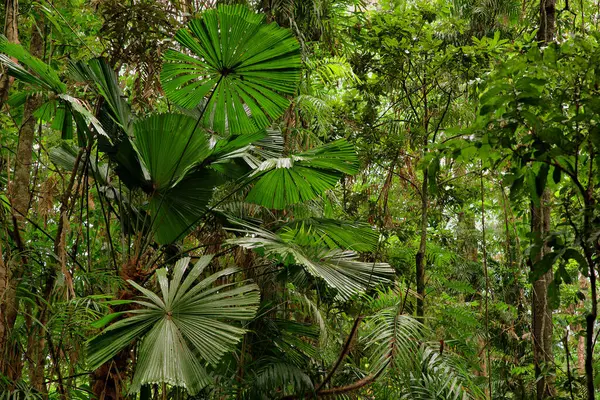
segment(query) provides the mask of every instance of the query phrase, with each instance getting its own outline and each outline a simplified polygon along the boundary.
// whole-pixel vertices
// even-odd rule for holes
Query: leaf
[[[397,301],[392,306],[383,308],[375,313],[371,318],[372,330],[364,339],[366,342],[366,347],[371,351],[370,362],[373,373],[385,373],[391,369],[386,367],[391,364],[397,367],[407,366],[411,364],[415,353],[417,353],[420,344],[420,340],[424,335],[424,326],[418,321],[410,316],[401,314],[402,306],[402,302],[399,295]]]
[[[179,114],[156,114],[136,122],[134,126],[134,145],[150,176],[152,185],[154,190],[162,190],[170,187],[183,177],[188,170],[203,161],[210,153],[209,143],[204,130],[198,128],[195,120],[185,115]]]
[[[205,107],[202,121],[204,126],[221,134],[234,134],[253,133],[266,127],[270,121],[279,117],[291,102],[284,96],[294,94],[299,81],[301,64],[299,44],[289,30],[281,28],[275,24],[266,24],[264,16],[254,13],[244,6],[219,5],[216,9],[205,11],[200,18],[188,22],[188,28],[179,30],[175,37],[181,46],[191,52],[192,56],[171,49],[164,56],[166,61],[161,72],[161,81],[167,97],[177,105],[187,108]]]
[[[532,168],[526,168],[524,176],[525,176],[525,181],[528,190],[531,196],[533,202],[538,208],[540,205],[540,195],[538,194],[538,190],[537,177],[535,173]]]
[[[579,265],[581,271],[584,276],[587,276],[589,272],[589,266],[584,256],[580,252],[573,248],[568,248],[564,250],[562,255],[564,260],[567,261],[571,259],[575,260]]]
[[[266,367],[260,369],[257,373],[255,381],[256,398],[265,393],[272,393],[280,388],[288,389],[291,386],[290,394],[314,394],[314,387],[310,377],[301,369],[295,366],[276,360],[270,360]]]
[[[306,246],[296,243],[288,243],[276,234],[247,223],[239,221],[232,221],[243,228],[236,230],[245,234],[247,236],[229,240],[228,243],[235,244],[247,249],[264,250],[264,255],[281,260],[288,260],[292,263],[302,266],[307,273],[314,277],[324,280],[327,285],[337,290],[339,300],[346,301],[353,296],[379,284],[389,284],[395,275],[394,271],[387,263],[369,262],[358,261],[358,257],[355,252],[336,249],[329,249],[325,247]]]
[[[273,209],[282,209],[287,206],[311,200],[320,195],[327,190],[333,188],[344,174],[354,174],[358,172],[358,159],[353,147],[344,138],[314,149],[287,158],[271,159],[264,162],[250,175],[250,179],[256,180],[254,185],[246,197],[246,201],[264,206]]]
[[[481,96],[479,100],[481,105],[489,105],[487,104],[495,105],[497,96],[501,93],[510,89],[510,85],[503,83],[499,83],[501,84],[496,84],[487,89]],[[480,114],[483,115],[489,113],[481,111]]]
[[[331,249],[337,248],[353,250],[359,252],[367,252],[374,251],[379,240],[379,233],[373,229],[368,224],[360,223],[355,223],[330,219],[321,219],[313,218],[293,221],[280,228],[277,232],[286,242],[292,242],[307,245],[316,245],[321,246],[325,245]]]
[[[57,73],[49,66],[42,61],[32,55],[26,50],[21,45],[9,42],[4,36],[0,35],[0,63],[4,64],[8,69],[9,75],[38,89],[42,89],[51,91],[57,94],[63,94],[66,90],[66,86],[61,81]],[[12,58],[18,60],[21,64],[14,62]]]
[[[553,266],[556,261],[560,256],[561,252],[549,252],[544,255],[542,259],[535,263],[530,275],[530,281],[534,282],[539,279],[542,275],[551,270]]]
[[[98,329],[102,328],[109,323],[118,317],[124,314],[124,312],[115,312],[117,313],[112,313],[105,316],[99,320],[91,324],[92,327]]]
[[[98,120],[84,105],[82,101],[69,95],[65,94],[59,94],[58,97],[65,102],[68,103],[74,113],[79,116],[85,125],[81,126],[78,123],[78,128],[84,129],[89,132],[88,125],[93,126],[97,133],[105,137],[109,140],[111,139],[104,130],[102,126]]]
[[[554,183],[557,184],[560,182],[561,178],[561,172],[560,168],[554,167],[553,169],[553,173],[552,175]]]
[[[311,275],[322,278],[332,287],[338,290],[338,298],[343,301],[347,300],[353,295],[364,291],[379,284],[385,284],[391,282],[395,274],[392,268],[387,263],[367,262],[358,261],[358,257],[354,252],[337,250],[332,250],[321,255],[318,262],[308,262],[304,260],[300,263],[305,266]]]
[[[95,369],[136,340],[142,340],[138,349],[138,358],[130,392],[139,392],[144,384],[162,382],[185,388],[192,396],[210,382],[201,360],[215,363],[238,342],[244,330],[229,323],[254,318],[259,302],[259,293],[256,285],[239,285],[232,283],[213,286],[216,281],[237,271],[233,269],[223,270],[193,285],[213,256],[202,257],[192,269],[186,278],[182,279],[191,258],[180,259],[173,268],[173,277],[169,282],[165,268],[158,270],[157,275],[160,282],[162,297],[132,282],[144,294],[137,303],[143,307],[128,311],[133,315],[121,320],[110,326],[101,334],[90,340],[87,345],[89,367]]]
[[[545,189],[546,186],[549,169],[549,165],[547,164],[542,164],[535,178],[536,192],[539,198],[541,198]]]
[[[149,206],[151,215],[154,220],[153,227],[156,241],[161,244],[168,244],[183,238],[200,220],[207,210],[207,206],[213,194],[216,187],[223,183],[224,179],[220,174],[209,169],[200,169],[185,176],[176,186],[163,190],[159,190],[151,197]]]
[[[555,310],[559,308],[560,306],[560,284],[556,281],[552,281],[548,286],[548,293],[549,305],[550,309]]]
[[[49,150],[49,157],[52,162],[56,165],[68,171],[72,171],[74,167],[75,161],[77,157],[78,149],[71,145],[65,142],[61,142],[60,146],[54,147]]]
[[[129,132],[132,118],[130,107],[123,95],[115,72],[105,60],[100,58],[95,58],[86,62],[80,61],[76,63],[70,61],[69,68],[72,77],[81,82],[92,82],[94,90],[104,98],[110,111],[110,115],[114,122],[118,124],[125,132]],[[114,139],[114,135],[110,136]]]

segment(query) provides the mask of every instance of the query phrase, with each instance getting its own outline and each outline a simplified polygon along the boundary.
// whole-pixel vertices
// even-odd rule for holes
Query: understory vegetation
[[[595,399],[600,392],[600,373],[597,281],[600,264],[600,1],[592,0],[3,0],[0,9],[4,22],[0,46],[0,399],[116,400],[121,399]]]

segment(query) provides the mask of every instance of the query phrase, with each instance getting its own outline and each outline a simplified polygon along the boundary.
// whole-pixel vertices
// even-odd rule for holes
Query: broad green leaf
[[[191,20],[187,27],[177,32],[175,38],[183,47],[191,52],[192,56],[173,50],[167,52],[161,75],[161,81],[167,97],[177,105],[187,108],[201,107],[203,111],[202,121],[205,126],[221,134],[242,134],[255,132],[266,127],[270,121],[280,116],[290,103],[286,96],[294,93],[299,82],[301,62],[298,42],[289,31],[274,24],[267,24],[263,15],[255,14],[243,5],[220,5],[215,9],[206,10],[198,19]]]
[[[143,307],[127,311],[131,316],[118,321],[88,342],[88,362],[91,368],[96,368],[137,340],[141,341],[138,350],[138,357],[130,392],[137,392],[146,384],[162,382],[184,388],[193,395],[211,382],[203,366],[207,362],[216,364],[225,353],[232,350],[246,330],[230,323],[254,318],[260,298],[257,285],[238,285],[234,282],[218,286],[212,286],[218,278],[223,278],[237,270],[231,269],[223,271],[194,284],[212,257],[204,256],[184,279],[184,275],[190,260],[186,258],[179,260],[173,268],[173,278],[167,279],[167,272],[164,268],[157,271],[160,283],[162,296],[131,282],[143,294],[137,303]],[[100,321],[114,318],[111,314]]]
[[[204,130],[198,128],[195,120],[185,115],[179,114],[156,114],[136,122],[134,126],[134,145],[150,175],[153,190],[165,190],[183,178],[184,174],[192,167],[202,162],[210,153],[208,140]]]
[[[21,45],[9,42],[4,36],[0,35],[0,63],[4,64],[8,69],[8,73],[15,78],[32,86],[37,89],[49,90],[57,94],[63,94],[66,90],[66,85],[62,83],[56,71],[42,61],[32,55],[26,50]],[[16,59],[19,63],[15,62],[12,58]]]
[[[287,206],[311,200],[317,197],[327,190],[333,188],[344,174],[354,174],[358,172],[358,159],[353,146],[343,139],[336,141],[302,153],[285,158],[271,159],[264,162],[251,174],[250,179],[255,180],[254,185],[246,197],[246,201],[274,209],[282,209]]]
[[[189,173],[173,187],[157,191],[151,196],[149,204],[150,214],[154,218],[153,226],[156,242],[163,244],[167,244],[183,238],[200,220],[207,210],[207,206],[213,194],[216,187],[223,183],[223,177],[218,173],[210,169],[204,168]]]

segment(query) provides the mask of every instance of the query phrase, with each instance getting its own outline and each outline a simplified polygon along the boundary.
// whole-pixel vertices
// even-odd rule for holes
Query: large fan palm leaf
[[[190,258],[180,259],[175,265],[172,278],[168,280],[166,268],[158,270],[157,275],[161,296],[133,282],[128,282],[142,293],[142,297],[134,302],[141,308],[128,311],[129,316],[111,325],[101,334],[88,342],[88,364],[95,369],[137,339],[141,339],[138,354],[138,362],[130,391],[138,391],[143,384],[161,382],[184,387],[191,393],[195,393],[210,382],[202,364],[207,363],[216,364],[225,353],[233,348],[245,331],[241,327],[230,325],[230,321],[244,321],[254,317],[259,301],[259,293],[256,285],[239,285],[232,283],[214,286],[215,282],[235,272],[234,268],[226,269],[196,282],[213,256],[203,256],[186,275]],[[121,314],[113,314],[103,319],[107,322]]]
[[[379,284],[390,283],[395,271],[387,263],[369,262],[359,261],[357,254],[351,251],[345,251],[338,249],[330,249],[324,246],[309,246],[287,241],[277,234],[243,222],[237,223],[244,228],[238,230],[247,234],[245,236],[230,240],[229,243],[238,245],[245,248],[259,250],[267,256],[276,258],[285,262],[302,266],[306,272],[312,276],[323,280],[329,286],[337,290],[337,297],[344,302],[353,296]]]
[[[221,134],[246,134],[265,128],[271,120],[281,116],[290,101],[284,96],[294,94],[299,81],[301,63],[298,42],[289,31],[274,24],[265,24],[263,15],[255,14],[245,6],[223,6],[204,12],[201,17],[190,22],[188,28],[178,31],[174,38],[194,56],[173,50],[165,54],[166,61],[161,74],[161,81],[167,97],[177,105],[187,108],[196,108],[204,102],[203,122],[205,126]]]
[[[333,188],[344,174],[354,174],[358,172],[359,166],[358,158],[353,146],[344,139],[340,139],[311,150],[284,158],[271,159],[264,161],[249,177],[255,182],[253,187],[246,197],[246,201],[264,206],[273,209],[282,209],[287,206],[311,200],[317,197],[327,190]]]

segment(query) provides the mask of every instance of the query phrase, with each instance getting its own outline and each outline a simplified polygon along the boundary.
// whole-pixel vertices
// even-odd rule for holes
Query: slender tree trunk
[[[551,267],[547,272],[541,275],[533,284],[532,307],[532,331],[534,362],[537,392],[536,399],[544,399],[554,397],[554,381],[551,375],[546,372],[553,364],[553,350],[552,341],[553,327],[552,310],[549,304],[548,289],[553,280],[553,272]],[[532,268],[536,268],[535,264],[549,251],[545,242],[545,237],[550,229],[550,192],[546,189],[540,199],[539,208],[535,203],[532,207],[532,233],[543,242],[539,253],[533,261]],[[544,44],[554,41],[555,32],[555,6],[556,0],[540,0],[540,24],[538,32],[538,41]]]
[[[20,253],[25,251],[21,233],[24,227],[29,208],[31,195],[29,184],[32,160],[33,144],[35,134],[36,120],[33,114],[41,104],[41,99],[34,95],[25,102],[22,122],[19,132],[19,140],[15,160],[15,171],[9,194],[13,211],[12,216],[14,224],[14,234]],[[21,369],[22,360],[18,351],[14,351],[14,347],[11,341],[11,332],[16,320],[18,311],[18,303],[16,293],[17,286],[27,265],[27,258],[22,256],[19,263],[3,263],[0,267],[5,266],[5,271],[0,272],[0,276],[4,276],[3,283],[0,283],[0,293],[3,294],[0,309],[0,334],[0,348],[4,349],[2,369],[0,371],[14,380],[18,379],[20,374],[15,373]],[[41,57],[43,53],[44,43],[38,28],[34,23],[32,30],[30,49],[31,54],[37,57]],[[32,384],[39,390],[43,392],[45,388],[42,382],[39,386],[32,378]]]
[[[17,149],[12,204],[17,222],[17,228],[20,232],[25,225],[31,202],[32,192],[30,188],[30,180],[33,157],[33,144],[35,136],[37,121],[33,114],[41,106],[41,98],[35,96],[30,98],[25,102],[22,125],[19,134],[19,141]],[[32,324],[33,329],[28,340],[27,353],[30,366],[29,375],[32,386],[42,394],[47,394],[47,389],[44,381],[45,361],[46,357],[44,351],[46,340],[41,328],[36,324]],[[30,52],[35,57],[42,58],[44,53],[44,39],[41,32],[44,28],[44,20],[38,19],[32,25]],[[13,272],[15,286],[22,276],[24,265],[20,269]],[[48,300],[47,295],[43,299]],[[42,324],[46,321],[38,321]],[[14,306],[15,312],[18,307]]]
[[[417,253],[415,262],[416,266],[417,302],[417,317],[422,320],[424,316],[425,286],[425,271],[426,251],[427,237],[428,219],[429,197],[429,179],[435,179],[435,177],[429,177],[429,170],[426,165],[423,170],[423,178],[421,190],[421,209],[420,238],[419,249]],[[429,113],[427,93],[427,82],[424,80],[422,91],[423,91],[423,105],[424,109],[422,121],[424,134],[423,145],[423,151],[422,155],[424,160],[428,152],[429,138]]]
[[[586,316],[585,358],[585,362],[584,366],[586,378],[588,396],[588,400],[595,400],[594,368],[593,363],[595,338],[594,332],[595,324],[597,317],[597,291],[596,286],[597,274],[596,261],[600,251],[600,246],[596,243],[595,236],[593,231],[592,222],[594,215],[594,209],[596,205],[594,197],[594,180],[593,163],[590,163],[588,179],[588,186],[584,198],[585,207],[584,214],[584,229],[583,246],[589,269],[590,288],[591,310]],[[594,151],[590,151],[590,159],[594,159]]]
[[[5,14],[4,35],[10,43],[19,43],[18,32],[18,0],[5,0]],[[7,99],[9,90],[14,78],[10,77],[4,72],[0,78],[0,111]]]
[[[589,265],[590,271],[590,288],[592,300],[592,310],[586,317],[586,347],[585,368],[588,396],[588,400],[594,400],[595,397],[593,361],[594,339],[594,327],[597,316],[597,303],[596,280],[595,265],[593,263]]]
[[[546,44],[550,42],[554,41],[555,29],[556,4],[556,0],[540,0],[540,21],[539,28],[537,34],[538,41]]]
[[[425,279],[425,261],[427,237],[428,215],[428,177],[428,171],[425,167],[421,193],[421,211],[420,234],[420,240],[419,249],[416,255],[416,271],[417,297],[417,317],[422,318],[424,315]]]
[[[579,375],[584,376],[585,374],[585,353],[586,345],[584,336],[579,335],[577,339],[578,340],[577,351],[577,367]],[[584,293],[586,292],[588,288],[587,281],[586,277],[581,273],[579,276],[579,287],[581,292]],[[579,332],[582,327],[578,323],[573,329],[574,332]],[[583,301],[581,301],[578,308],[584,309],[584,305]]]
[[[9,331],[8,326],[12,326],[11,319],[16,316],[16,311],[13,310],[15,303],[13,299],[16,297],[15,286],[12,282],[12,274],[8,257],[5,261],[4,255],[0,247],[0,354],[0,372],[12,379],[15,377],[14,371],[9,371],[9,354],[8,337]],[[18,0],[5,0],[5,17],[4,34],[9,42],[18,43],[18,26],[17,22],[18,12]],[[0,112],[8,96],[9,88],[12,82],[12,78],[5,72],[0,76]]]
[[[461,211],[458,215],[458,239],[461,244],[462,256],[467,260],[474,263],[478,262],[478,253],[477,240],[473,237],[473,233],[476,232],[475,220],[472,215],[468,215]],[[486,351],[486,339],[480,335],[477,340],[477,354],[479,354],[479,370],[475,370],[475,375],[484,378],[488,381],[488,367]],[[476,298],[479,302],[479,312],[484,315],[484,307],[485,303],[480,295],[474,295],[467,298],[468,302]],[[485,393],[485,399],[490,398],[489,390],[486,386]],[[462,167],[455,175],[464,175],[465,171]],[[477,287],[474,281],[470,283]]]
[[[548,295],[548,287],[553,280],[553,272],[551,267],[547,272],[543,274],[533,283],[532,306],[532,331],[534,362],[537,384],[537,399],[545,399],[554,396],[554,383],[547,371],[553,364],[552,336],[553,332],[552,310],[550,306]],[[549,250],[546,245],[545,238],[550,229],[549,191],[545,191],[540,200],[540,207],[532,206],[532,232],[544,242],[538,254],[532,262],[532,267],[535,271],[536,265]]]

